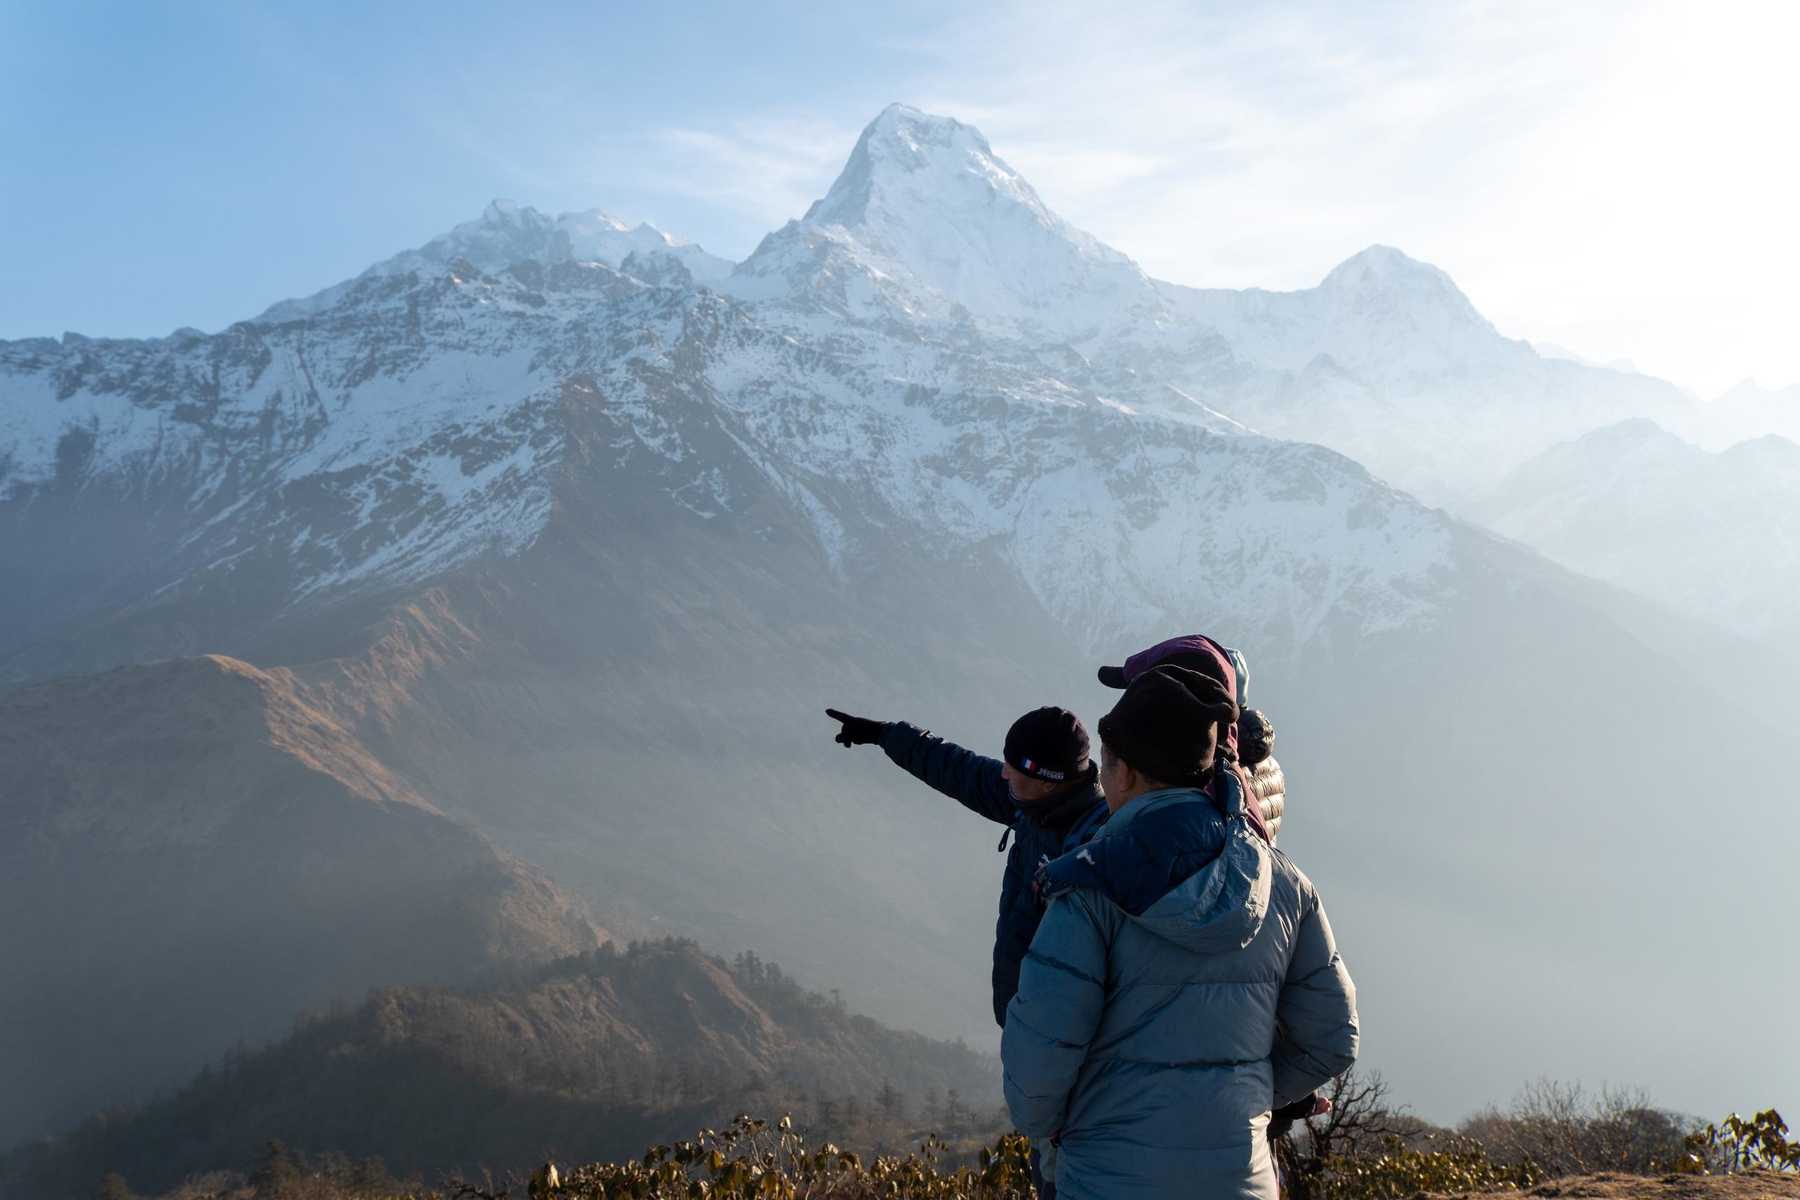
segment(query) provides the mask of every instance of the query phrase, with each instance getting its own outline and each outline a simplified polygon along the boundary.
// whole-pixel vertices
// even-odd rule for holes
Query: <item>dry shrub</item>
[[[1609,1088],[1592,1097],[1579,1086],[1541,1079],[1525,1087],[1506,1111],[1490,1109],[1465,1121],[1458,1132],[1484,1147],[1489,1156],[1503,1165],[1533,1164],[1545,1177],[1601,1171],[1653,1174],[1671,1170],[1684,1159],[1693,1122],[1652,1106],[1642,1091]]]

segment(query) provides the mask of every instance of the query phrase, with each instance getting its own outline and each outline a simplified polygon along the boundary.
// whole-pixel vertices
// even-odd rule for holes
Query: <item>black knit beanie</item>
[[[1204,780],[1213,765],[1220,723],[1234,723],[1239,713],[1235,702],[1218,679],[1187,668],[1162,663],[1134,679],[1110,713],[1100,720],[1098,728],[1102,742],[1137,771],[1151,779],[1173,785],[1194,784]]]
[[[1036,779],[1058,783],[1074,779],[1087,772],[1090,747],[1089,737],[1079,718],[1068,710],[1056,707],[1043,707],[1023,715],[1009,728],[1003,751],[1006,762],[1021,772]]]

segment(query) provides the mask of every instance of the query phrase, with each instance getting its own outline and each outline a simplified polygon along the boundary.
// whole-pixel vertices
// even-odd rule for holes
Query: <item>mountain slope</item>
[[[647,1144],[723,1124],[739,1111],[775,1112],[814,1095],[870,1103],[888,1085],[916,1112],[921,1096],[954,1090],[983,1107],[998,1100],[998,1064],[964,1047],[888,1029],[795,986],[777,970],[750,957],[729,965],[677,942],[595,952],[465,989],[386,988],[350,1010],[312,1018],[281,1041],[207,1071],[165,1099],[0,1158],[0,1186],[21,1200],[63,1195],[90,1185],[97,1161],[123,1173],[139,1188],[169,1188],[190,1174],[227,1165],[248,1169],[271,1138],[300,1150],[380,1157],[401,1172],[507,1170],[548,1156],[577,1161],[635,1155]]]
[[[601,935],[576,905],[536,873],[437,811],[369,754],[343,726],[299,697],[292,675],[211,656],[0,692],[0,906],[17,917],[0,928],[0,952],[15,983],[0,998],[0,1071],[13,1083],[0,1106],[0,1141],[42,1131],[179,1078],[241,1039],[262,1038],[284,1027],[296,1011],[380,984],[464,977],[491,964],[542,959],[591,947]]]
[[[1711,454],[1643,420],[1603,429],[1546,452],[1518,469],[1472,510],[1479,519],[1574,569],[1622,586],[1695,618],[1751,635],[1789,636],[1800,627],[1792,598],[1800,587],[1800,519],[1793,502],[1800,494],[1800,444],[1767,436]]]

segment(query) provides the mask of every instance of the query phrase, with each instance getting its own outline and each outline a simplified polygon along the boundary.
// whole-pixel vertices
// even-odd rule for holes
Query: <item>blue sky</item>
[[[974,122],[1059,212],[1140,260],[1153,274],[1196,285],[1306,287],[1360,247],[1384,241],[1446,268],[1504,333],[1560,343],[1597,359],[1625,358],[1707,395],[1749,375],[1771,385],[1800,381],[1800,236],[1791,215],[1800,187],[1791,141],[1800,90],[1782,49],[1800,39],[1800,7],[1757,3],[1634,4],[1090,5],[160,4],[0,3],[0,335],[158,335],[187,324],[211,330],[336,281],[475,215],[497,195],[555,211],[601,206],[736,257],[826,189],[864,122],[895,98]]]

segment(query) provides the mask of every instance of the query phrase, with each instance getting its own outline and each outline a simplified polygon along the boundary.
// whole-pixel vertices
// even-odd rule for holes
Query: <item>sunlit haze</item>
[[[1645,1199],[1575,1178],[1600,1166],[1656,1188],[1673,1165],[1713,1171],[1686,1197],[1734,1200],[1732,1167],[1800,1163],[1774,1118],[1708,1139],[1706,1122],[1800,1105],[1800,955],[1780,950],[1800,908],[1794,730],[1800,726],[1799,4],[1494,2],[1216,5],[1027,3],[0,3],[0,1080],[0,1194],[8,1200],[359,1200],[532,1171],[531,1198],[667,1194],[997,1195],[1270,1196],[1485,1195],[1490,1185]],[[932,1132],[984,1182],[901,1184],[939,1168],[889,1156]]]

